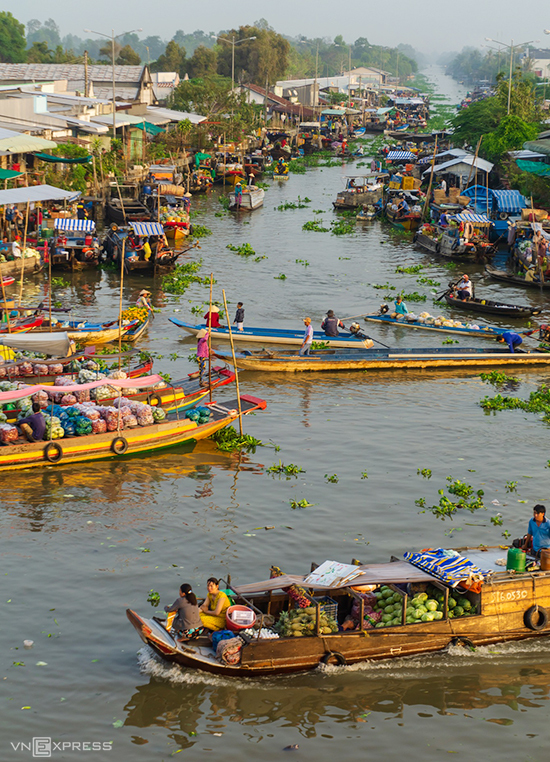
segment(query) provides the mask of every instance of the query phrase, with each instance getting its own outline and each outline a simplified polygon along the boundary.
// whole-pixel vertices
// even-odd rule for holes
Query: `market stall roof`
[[[516,163],[520,170],[542,177],[546,177],[550,175],[550,165],[539,162],[530,161],[521,159],[517,159]]]
[[[523,149],[524,149],[539,153],[542,153],[546,156],[550,155],[550,138],[545,138],[532,141],[528,141],[523,144]]]
[[[479,157],[475,158],[472,154],[450,160],[434,167],[434,173],[447,173],[459,176],[463,175],[465,168],[467,174],[472,166],[486,173],[490,173],[495,165]],[[431,173],[431,168],[426,170],[423,174]]]
[[[336,109],[338,108],[333,109],[329,108],[330,109],[325,109],[321,111],[322,116],[323,115],[342,116],[346,114],[346,109]]]
[[[394,161],[409,161],[416,160],[416,155],[411,152],[407,151],[390,151],[387,155],[387,160]]]
[[[23,333],[3,335],[1,341],[2,345],[18,349],[29,352],[34,352],[61,357],[67,357],[70,347],[70,341],[66,332],[56,332],[54,333]],[[25,394],[22,396],[29,396]]]
[[[508,151],[509,155],[516,159],[529,160],[533,159],[544,158],[545,154],[529,150],[518,150],[516,151]]]
[[[0,180],[6,180],[13,179],[22,175],[23,173],[12,170],[4,169],[0,169]]]
[[[424,105],[424,101],[420,98],[394,98],[393,101],[396,105]]]
[[[402,561],[383,564],[365,565],[360,567],[362,574],[352,580],[348,586],[357,586],[369,584],[384,584],[433,581],[433,577],[409,563]],[[303,585],[307,575],[285,575],[253,583],[235,586],[235,591],[242,595],[265,592],[281,589],[295,584]],[[315,590],[331,590],[323,585],[306,585]]]
[[[494,190],[490,191],[495,199],[496,199],[498,211],[512,214],[516,214],[520,213],[522,209],[527,208],[528,204],[526,198],[517,190],[511,189],[513,190]]]
[[[55,229],[64,231],[87,232],[94,232],[96,227],[94,220],[84,219],[62,218],[55,218]]]
[[[41,138],[10,130],[0,128],[0,155],[5,155],[21,153],[29,153],[57,147],[55,142]]]
[[[115,121],[116,127],[120,127],[140,125],[145,121],[144,117],[138,117],[125,112],[117,112],[115,115]],[[99,115],[91,117],[91,121],[101,124],[107,125],[107,127],[112,127],[113,121],[113,114],[111,113]]]
[[[377,115],[384,115],[394,110],[394,108],[392,107],[381,107],[376,110]]]
[[[133,230],[136,235],[141,236],[148,236],[152,235],[157,236],[162,236],[164,233],[164,229],[161,223],[155,222],[130,222],[130,226]]]
[[[156,107],[148,107],[147,113],[164,117],[174,122],[179,122],[187,119],[193,124],[199,124],[206,121],[207,117],[191,112],[184,112],[166,108]]]
[[[468,213],[464,212],[457,215],[453,216],[453,219],[460,221],[467,222],[482,224],[492,224],[490,219],[486,215],[480,214]]]
[[[81,195],[80,191],[68,191],[45,184],[41,185],[5,190],[0,191],[0,206],[8,204],[20,204],[29,202],[31,203],[35,202],[61,200],[73,201]]]
[[[43,161],[50,163],[75,164],[83,164],[91,162],[92,157],[91,155],[80,157],[67,158],[39,152],[35,154],[35,157]]]

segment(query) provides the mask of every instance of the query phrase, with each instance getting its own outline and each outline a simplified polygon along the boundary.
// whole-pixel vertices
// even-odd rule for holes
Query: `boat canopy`
[[[478,209],[487,208],[488,201],[491,209],[500,212],[510,214],[520,214],[523,209],[528,207],[527,199],[517,190],[495,190],[479,185],[475,185],[464,190],[461,195],[466,196],[474,201]]]
[[[62,218],[57,218],[55,221],[55,229],[64,231],[87,232],[94,232],[96,227],[94,220],[84,219]]]
[[[539,176],[546,177],[550,174],[550,166],[547,165],[540,162],[530,161],[522,159],[517,159],[516,163],[520,170]]]
[[[451,587],[455,587],[462,582],[467,581],[469,587],[475,582],[482,582],[492,574],[492,570],[483,570],[467,558],[454,551],[450,551],[439,548],[435,550],[426,550],[419,552],[406,552],[403,557],[416,567],[427,571]]]
[[[346,587],[351,587],[374,584],[376,585],[398,583],[433,581],[433,576],[405,561],[397,561],[385,564],[364,565],[360,567],[361,575],[350,581]],[[290,575],[287,574],[270,579],[233,587],[238,594],[243,595],[273,591],[296,585],[304,585],[307,575]],[[327,590],[332,588],[320,585],[306,583],[307,587],[316,590]]]
[[[0,205],[15,204],[22,204],[47,201],[62,200],[73,201],[81,195],[80,191],[68,191],[45,184],[34,186],[17,188],[0,191]]]
[[[485,215],[464,212],[454,216],[453,219],[462,222],[470,222],[480,224],[492,224],[490,219]]]
[[[30,352],[43,353],[52,356],[64,357],[67,356],[70,348],[70,341],[66,332],[54,332],[50,333],[35,333],[9,334],[3,335],[1,341],[2,345]]]
[[[155,222],[130,222],[130,226],[135,234],[139,236],[161,236],[164,234],[164,230],[162,224]]]
[[[396,161],[409,161],[416,160],[417,157],[412,152],[408,151],[390,151],[387,155],[387,160]]]

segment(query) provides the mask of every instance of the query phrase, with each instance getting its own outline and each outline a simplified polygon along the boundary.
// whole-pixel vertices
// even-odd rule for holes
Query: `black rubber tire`
[[[162,405],[162,400],[159,394],[155,393],[150,393],[147,398],[147,402],[149,405],[154,406],[161,407]]]
[[[321,658],[320,663],[325,665],[329,665],[333,659],[336,660],[336,666],[343,666],[347,665],[347,661],[345,657],[339,652],[331,652],[329,651]]]
[[[415,233],[413,237],[413,244],[414,242],[415,244],[418,239],[419,234],[417,233]]]
[[[436,253],[440,253],[441,249],[441,246],[439,242],[437,243],[436,244],[435,249]]]
[[[63,455],[63,450],[61,446],[56,442],[49,442],[44,448],[43,453],[45,460],[52,464],[56,464],[62,459]]]
[[[120,436],[112,440],[111,445],[111,450],[114,454],[118,455],[122,455],[127,451],[129,446],[127,441],[124,437]]]
[[[540,606],[535,605],[526,610],[524,617],[524,623],[527,628],[536,631],[543,630],[548,624],[548,613],[546,609]]]
[[[449,645],[455,646],[460,645],[467,648],[474,649],[476,648],[473,642],[469,638],[461,636],[457,636],[452,639]]]
[[[508,219],[508,213],[504,212],[500,212],[498,216],[499,220],[503,221]]]

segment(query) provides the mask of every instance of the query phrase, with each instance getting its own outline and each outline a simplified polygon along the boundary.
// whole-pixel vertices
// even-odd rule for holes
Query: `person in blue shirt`
[[[541,549],[550,548],[550,522],[546,517],[546,509],[544,505],[536,504],[533,510],[533,518],[529,520],[528,528],[528,532],[524,540],[524,544],[522,549],[527,551],[532,550],[533,554],[539,556]]]
[[[399,295],[394,302],[395,306],[395,312],[398,315],[405,315],[409,312],[407,307],[401,296]]]
[[[523,341],[520,335],[514,332],[510,331],[505,331],[500,336],[497,341],[500,343],[507,343],[510,349],[510,353],[514,353],[515,348],[519,347],[523,342]]]

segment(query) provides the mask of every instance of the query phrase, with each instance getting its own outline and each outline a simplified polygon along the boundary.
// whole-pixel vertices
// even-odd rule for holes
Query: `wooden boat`
[[[237,205],[235,192],[229,195],[230,200],[229,207],[229,211],[252,211],[262,206],[264,201],[265,191],[257,186],[245,186],[242,191],[240,204]]]
[[[289,171],[287,166],[286,172],[279,172],[275,169],[273,172],[273,179],[279,181],[287,181],[289,178]]]
[[[32,329],[35,332],[66,332],[69,338],[84,346],[96,344],[103,344],[118,340],[120,332],[124,342],[126,335],[138,325],[138,321],[133,321],[122,326],[121,331],[117,320],[105,323],[92,323],[87,321],[69,320],[50,327],[48,324],[41,328],[42,324]],[[45,321],[43,315],[41,320]]]
[[[525,306],[507,304],[485,299],[473,297],[467,300],[462,300],[447,291],[444,296],[446,302],[451,306],[458,309],[485,314],[489,314],[498,315],[515,318],[524,318],[540,314],[542,310]]]
[[[303,343],[304,329],[272,329],[252,327],[247,327],[241,332],[232,330],[233,341],[242,341],[266,344],[301,345]],[[327,336],[323,331],[314,331],[313,341],[325,344],[331,347],[344,348],[364,348],[372,345],[367,337],[361,337],[348,331],[341,331],[338,337]],[[201,330],[206,328],[206,324],[193,324],[174,318],[169,318],[169,321],[189,334],[195,336]],[[222,340],[229,341],[229,332],[227,328],[212,328],[211,340]]]
[[[181,413],[195,406],[205,398],[210,393],[210,386],[203,386],[198,378],[194,378],[194,374],[189,374],[188,378],[173,382],[168,386],[150,391],[140,391],[136,393],[126,390],[123,395],[130,399],[163,408],[168,413],[177,411]],[[213,366],[211,377],[211,385],[212,391],[235,381],[235,373],[219,366]],[[20,410],[16,405],[13,410],[4,410],[8,423],[16,423]],[[112,397],[101,398],[101,404],[112,405],[119,395],[114,390]],[[47,377],[35,377],[34,383],[45,385],[50,383]],[[27,383],[33,383],[33,379],[29,377],[20,378]],[[129,377],[138,379],[135,384],[139,384],[139,377],[129,372]],[[56,380],[53,376],[51,384]],[[152,367],[151,361],[148,368]],[[109,385],[106,381],[105,386]]]
[[[48,467],[104,459],[117,459],[146,454],[206,438],[230,424],[239,417],[236,398],[223,403],[207,403],[212,415],[208,423],[200,425],[186,418],[180,418],[173,412],[166,419],[156,424],[100,434],[94,434],[65,438],[51,442],[17,443],[0,447],[0,468],[2,472],[37,467]],[[246,395],[241,395],[241,407],[243,415],[266,407],[265,401]],[[6,394],[13,393],[0,393],[0,402]]]
[[[290,673],[314,669],[327,664],[342,666],[373,660],[381,660],[441,652],[451,646],[472,647],[545,637],[550,634],[550,571],[517,572],[507,571],[497,563],[507,553],[505,548],[459,548],[462,558],[474,564],[481,573],[475,591],[462,586],[460,581],[444,580],[408,562],[393,558],[391,563],[356,566],[360,574],[343,585],[322,586],[311,581],[304,575],[285,574],[255,583],[235,585],[228,581],[224,583],[237,604],[253,611],[259,626],[273,628],[270,623],[279,621],[297,606],[289,591],[295,585],[308,606],[314,629],[297,626],[302,636],[282,635],[271,639],[259,638],[260,630],[254,630],[252,635],[235,633],[241,640],[233,664],[217,658],[210,639],[205,635],[180,643],[166,627],[166,622],[158,617],[142,617],[130,608],[125,612],[142,641],[164,660],[186,667],[229,677],[247,677]],[[398,616],[389,623],[373,625],[371,604],[375,598],[360,590],[366,586],[380,595],[384,585],[390,591]],[[441,617],[430,621],[406,621],[410,604],[418,594],[434,596]],[[336,626],[323,628],[327,616],[331,617]],[[342,624],[351,620],[356,629],[343,629]]]
[[[487,264],[485,268],[485,273],[490,277],[497,280],[530,288],[543,289],[550,289],[550,280],[542,282],[538,281],[528,281],[523,277],[521,275],[512,273],[492,266]]]
[[[414,243],[426,251],[440,255],[447,258],[468,261],[482,261],[492,258],[496,252],[495,247],[487,240],[481,240],[467,244],[461,243],[458,237],[450,235],[448,230],[444,228],[439,228],[435,238],[424,233],[421,228],[416,234],[413,239]]]
[[[20,257],[12,261],[0,262],[0,276],[12,276],[16,279],[20,278],[22,265]],[[33,272],[37,272],[41,270],[43,266],[39,255],[37,252],[36,256],[25,256],[23,259],[23,271],[25,275]]]
[[[135,199],[121,199],[117,197],[112,197],[105,202],[105,215],[108,222],[120,225],[125,225],[130,222],[145,221],[151,220],[151,215],[150,211],[142,202]]]
[[[407,368],[448,370],[458,368],[468,368],[537,365],[550,365],[550,356],[542,353],[517,350],[513,353],[501,348],[461,348],[438,347],[427,349],[410,348],[406,349],[382,348],[358,350],[350,349],[333,349],[313,350],[309,356],[299,356],[296,352],[288,350],[273,351],[267,350],[243,351],[236,354],[236,367],[245,370],[276,372],[332,371],[345,370],[402,370]],[[213,350],[214,356],[233,366],[232,354]]]
[[[398,318],[393,318],[387,314],[375,314],[364,316],[364,320],[368,322],[374,322],[392,325],[399,327],[405,327],[432,331],[449,334],[465,335],[476,336],[484,338],[495,338],[508,329],[489,326],[480,326],[475,328],[463,323],[459,326],[446,326],[436,325],[432,322],[427,322],[419,319],[413,320],[409,320]]]
[[[55,222],[55,235],[50,241],[49,250],[47,255],[51,260],[51,268],[78,271],[97,267],[100,260],[100,247],[99,240],[95,234],[96,228],[95,222],[87,219],[57,218]]]
[[[128,358],[138,354],[137,349],[125,353],[101,356],[96,356],[87,350],[67,357],[52,359],[30,359],[23,357],[17,360],[6,362],[0,364],[0,380],[19,381],[29,384],[38,384],[47,385],[54,384],[56,378],[60,375],[75,376],[79,371],[71,371],[71,363],[76,360],[96,360],[101,359],[113,364],[121,358]],[[153,369],[153,359],[149,358],[132,368],[124,363],[123,367],[129,378],[137,378],[148,375]],[[32,372],[21,373],[21,366],[27,369],[32,365]],[[46,368],[46,373],[40,372],[41,368]]]
[[[357,209],[367,204],[373,205],[382,199],[384,190],[384,185],[389,177],[387,171],[358,176],[350,176],[346,178],[346,188],[338,193],[336,199],[333,203],[334,209],[352,210]]]
[[[385,212],[388,220],[392,226],[400,230],[403,230],[408,232],[415,231],[418,229],[422,221],[422,216],[421,212],[410,212],[399,217],[397,212],[392,211],[387,205]]]
[[[3,288],[5,288],[14,284],[15,282],[15,278],[11,276],[5,276],[1,278],[1,284]]]
[[[4,334],[27,333],[31,331],[40,329],[41,326],[44,320],[44,316],[34,316],[26,318],[10,320],[9,327],[7,323],[2,323],[0,326],[0,334]]]
[[[124,342],[133,344],[137,342],[142,336],[148,328],[152,319],[149,317],[147,320],[138,322],[130,327],[130,329],[125,332],[124,337]]]

